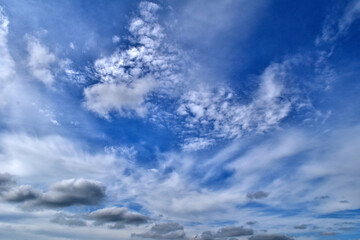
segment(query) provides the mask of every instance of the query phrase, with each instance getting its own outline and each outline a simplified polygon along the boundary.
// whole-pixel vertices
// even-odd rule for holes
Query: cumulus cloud
[[[183,229],[183,226],[178,223],[160,223],[162,224],[157,224],[153,225],[149,231],[142,233],[137,233],[139,234],[134,233],[130,236],[134,237],[137,237],[149,239],[186,239],[186,237],[185,233]]]
[[[53,223],[73,227],[82,227],[87,225],[85,221],[81,220],[78,216],[74,215],[69,215],[61,212],[56,214],[55,214],[51,220],[49,220]]]
[[[9,202],[19,203],[37,199],[40,197],[42,193],[38,190],[34,189],[29,185],[23,185],[13,188],[9,191],[4,194],[4,199]]]
[[[50,86],[55,82],[54,76],[51,70],[51,66],[55,63],[56,59],[55,55],[50,52],[48,48],[40,43],[39,40],[32,36],[27,36],[27,48],[29,55],[28,62],[28,66],[31,73],[35,78],[43,83],[48,86]]]
[[[250,237],[249,240],[294,240],[294,238],[284,235],[276,234],[275,234],[262,234],[258,235],[255,235]]]
[[[95,221],[95,224],[100,225],[108,223],[114,223],[113,228],[118,228],[122,226],[123,225],[138,225],[147,223],[150,219],[150,218],[146,216],[139,213],[129,211],[128,209],[124,207],[120,208],[116,207],[109,207],[111,208],[106,208],[100,209],[90,213],[88,216],[88,218]]]
[[[113,111],[118,113],[121,115],[129,116],[133,115],[132,112],[127,112],[127,110],[131,110],[138,116],[145,116],[147,112],[147,108],[144,104],[145,99],[145,95],[151,90],[153,85],[151,81],[143,79],[138,81],[131,86],[127,86],[122,84],[109,83],[101,84],[96,84],[89,87],[84,90],[84,95],[87,100],[84,104],[85,107],[97,113],[101,116],[105,118],[109,118],[109,112]]]
[[[266,198],[269,194],[263,191],[256,191],[258,192],[249,193],[247,194],[247,198],[252,199],[250,200],[255,199],[261,199]]]
[[[92,180],[82,179],[71,179],[67,180],[64,180],[54,184],[50,187],[49,191],[43,194],[40,199],[35,202],[35,205],[47,207],[66,207],[74,205],[96,205],[100,203],[105,197],[105,189],[104,185],[100,182]]]

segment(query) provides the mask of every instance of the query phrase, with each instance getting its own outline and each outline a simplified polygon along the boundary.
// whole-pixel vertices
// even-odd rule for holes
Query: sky
[[[118,1],[82,0],[47,1],[43,0],[0,0],[0,238],[16,240],[36,239],[41,240],[152,240],[360,240],[360,57],[360,0],[292,0],[225,0],[221,1],[189,0]]]

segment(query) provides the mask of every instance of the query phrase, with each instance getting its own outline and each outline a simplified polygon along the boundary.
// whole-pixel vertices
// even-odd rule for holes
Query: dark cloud
[[[339,203],[349,203],[349,201],[347,200],[343,200],[339,201]]]
[[[301,229],[302,230],[307,228],[307,225],[306,224],[302,224],[300,225],[294,226],[294,229]]]
[[[136,237],[152,239],[185,239],[186,235],[183,229],[183,226],[178,223],[165,223],[161,224],[155,224],[149,231],[142,233],[137,234],[133,233],[131,237]]]
[[[27,185],[23,185],[18,187],[17,187],[10,190],[4,194],[4,199],[9,202],[19,203],[31,200],[39,199],[41,197],[42,193],[38,190],[32,188],[31,186]]]
[[[258,235],[255,235],[250,237],[249,240],[294,240],[294,238],[284,235],[278,234],[277,234],[262,234]]]
[[[252,235],[254,230],[241,227],[226,227],[218,230],[215,235],[216,238],[228,237],[232,237],[245,236]]]
[[[72,227],[79,227],[86,226],[86,222],[82,220],[77,216],[73,216],[62,213],[57,213],[50,221],[57,224],[64,225]]]
[[[68,180],[64,180],[60,182],[56,183],[50,187],[49,191],[43,194],[41,198],[36,201],[35,205],[46,207],[66,207],[74,205],[96,205],[100,203],[105,197],[105,187],[100,182],[91,180],[83,179],[72,179]]]
[[[200,239],[202,240],[206,240],[221,239],[233,237],[248,236],[253,234],[253,231],[254,230],[241,227],[225,227],[220,229],[215,233],[214,233],[210,231],[206,231],[201,234]]]
[[[266,198],[269,194],[263,191],[256,191],[258,192],[249,193],[247,194],[247,198],[252,199],[261,199]]]
[[[3,191],[7,190],[13,185],[16,183],[15,177],[14,176],[7,173],[0,173],[0,194]]]
[[[95,224],[100,225],[107,223],[116,223],[111,227],[119,227],[119,226],[127,224],[132,225],[138,225],[146,223],[149,221],[149,217],[146,216],[139,213],[134,212],[130,212],[127,208],[122,207],[124,208],[110,207],[112,208],[106,208],[94,211],[88,215],[88,218],[95,221]]]

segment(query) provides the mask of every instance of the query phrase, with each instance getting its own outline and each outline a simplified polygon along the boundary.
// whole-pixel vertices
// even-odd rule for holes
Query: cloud
[[[7,173],[0,173],[0,193],[5,190],[6,190],[16,183],[15,178],[14,176]]]
[[[50,52],[48,48],[40,43],[39,40],[32,36],[27,36],[27,48],[29,55],[28,62],[28,66],[31,73],[35,78],[43,83],[48,86],[50,86],[55,82],[54,76],[51,70],[51,66],[55,63],[56,59],[55,55]]]
[[[302,224],[300,225],[294,226],[294,229],[299,229],[303,230],[307,228],[307,225],[306,224]]]
[[[256,191],[258,192],[249,193],[247,194],[247,198],[252,199],[250,200],[255,199],[261,199],[266,198],[269,194],[263,191]]]
[[[40,198],[42,193],[38,190],[34,189],[29,185],[22,185],[17,187],[16,187],[5,193],[3,197],[6,201],[15,203],[19,203],[37,199]]]
[[[346,7],[340,18],[334,15],[335,14],[330,14],[326,19],[323,24],[323,28],[321,34],[317,37],[315,42],[317,46],[326,43],[331,43],[335,41],[342,36],[346,35],[353,22],[360,18],[360,0],[351,0]]]
[[[130,44],[128,48],[115,51],[112,55],[97,59],[94,64],[94,70],[99,82],[84,89],[84,93],[85,101],[84,105],[87,109],[96,113],[103,117],[108,118],[110,112],[114,112],[123,117],[127,117],[136,116],[145,117],[148,111],[147,98],[153,91],[164,93],[169,89],[174,88],[174,84],[177,80],[178,59],[175,48],[168,46],[164,39],[163,29],[157,22],[157,18],[156,13],[160,8],[157,4],[149,2],[141,2],[139,5],[139,15],[131,19],[128,29],[130,33]]]
[[[249,240],[294,240],[294,238],[286,236],[287,235],[273,234],[261,234],[259,235],[255,235],[250,237]]]
[[[5,99],[2,99],[2,92],[9,83],[15,80],[15,63],[13,59],[10,54],[10,52],[8,48],[8,42],[7,38],[8,34],[8,29],[9,21],[5,13],[4,9],[0,6],[0,57],[1,55],[0,62],[0,107],[6,103]]]
[[[223,239],[227,239],[233,237],[237,237],[253,235],[253,232],[255,232],[251,229],[240,227],[223,227],[225,228],[221,228],[216,232],[214,233],[210,231],[206,231],[201,234],[199,238],[199,236],[195,237],[195,239],[208,240]]]
[[[249,132],[258,133],[264,132],[275,126],[291,112],[292,102],[288,100],[285,85],[287,73],[293,64],[291,59],[287,59],[282,63],[269,65],[260,77],[260,84],[258,90],[253,95],[253,100],[247,103],[242,99],[240,99],[234,91],[229,88],[211,88],[203,86],[196,90],[191,90],[182,95],[178,105],[177,114],[180,119],[185,122],[183,133],[185,140],[184,149],[198,149],[205,148],[213,144],[215,140],[233,139],[238,138]]]
[[[129,211],[128,209],[124,207],[120,208],[116,207],[109,207],[111,208],[106,208],[100,209],[90,213],[88,216],[88,218],[95,221],[95,224],[100,225],[108,223],[113,223],[118,224],[114,226],[118,226],[125,225],[137,225],[144,224],[148,222],[150,218],[146,216],[139,213]]]
[[[215,140],[213,139],[202,138],[198,138],[194,137],[195,138],[187,138],[182,145],[182,149],[186,152],[196,151],[208,148],[215,144]]]
[[[183,229],[183,226],[178,223],[162,223],[160,224],[156,224],[152,226],[150,230],[146,232],[138,234],[134,233],[130,236],[134,237],[137,237],[151,239],[186,239],[186,237],[185,233]]]
[[[80,218],[75,215],[68,215],[64,213],[60,212],[60,213],[55,214],[51,220],[49,220],[53,223],[73,227],[82,227],[87,225],[85,221],[81,220]]]
[[[43,194],[40,199],[38,199],[33,205],[48,207],[66,207],[74,205],[96,205],[100,203],[105,197],[105,188],[102,183],[93,180],[81,179],[70,179],[68,180],[64,180],[54,184],[50,187],[49,191]]]
[[[121,84],[108,83],[102,84],[96,84],[89,87],[84,90],[84,95],[86,99],[84,106],[88,109],[97,113],[101,116],[105,118],[109,118],[109,112],[113,111],[118,113],[123,116],[125,115],[132,116],[131,111],[127,113],[127,110],[132,110],[135,114],[135,116],[145,116],[147,112],[147,108],[143,105],[145,100],[145,96],[153,87],[151,80],[142,79],[138,81],[132,86],[128,86]]]
[[[333,236],[339,234],[336,232],[322,232],[318,234],[321,236]]]

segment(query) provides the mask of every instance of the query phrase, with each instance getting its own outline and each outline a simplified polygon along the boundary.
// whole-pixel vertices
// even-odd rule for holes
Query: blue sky
[[[272,0],[176,1],[54,1],[26,0],[14,1],[0,0],[0,239],[105,239],[290,240],[340,239],[359,240],[360,194],[358,187],[360,180],[360,117],[359,76],[360,0],[338,1],[333,0],[299,1]]]

